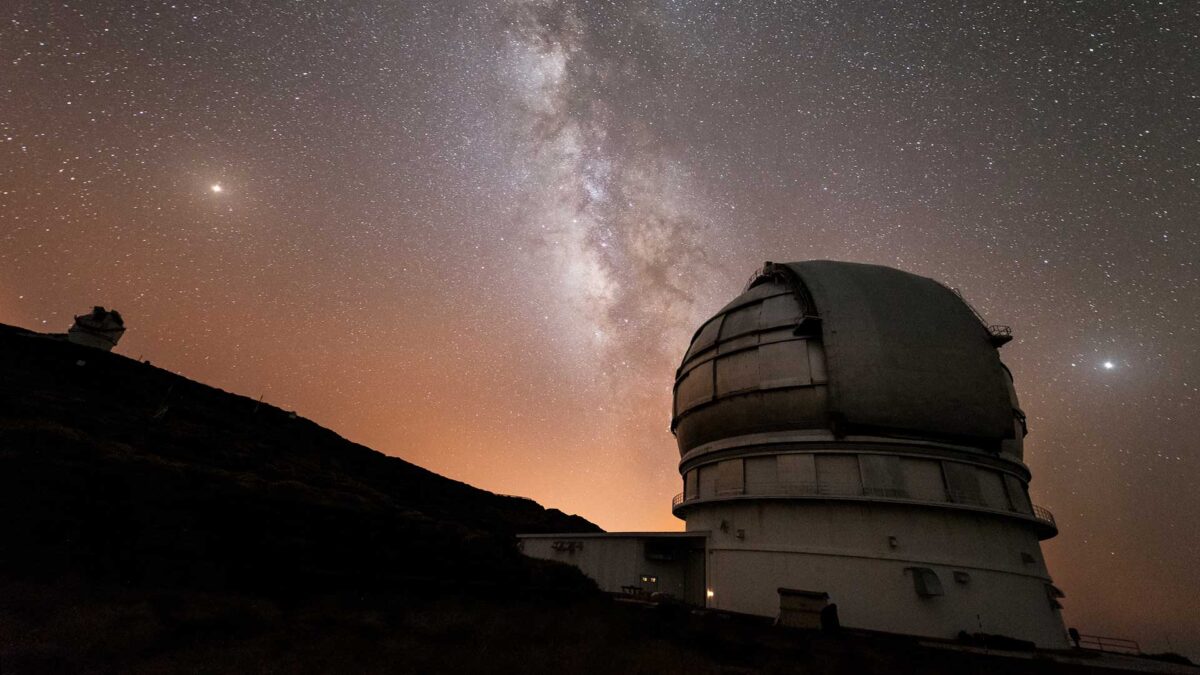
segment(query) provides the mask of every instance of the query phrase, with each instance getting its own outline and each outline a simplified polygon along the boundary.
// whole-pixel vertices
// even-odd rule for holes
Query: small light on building
[[[706,596],[708,599],[712,599],[714,597],[714,593],[712,589],[707,589],[706,592]]]

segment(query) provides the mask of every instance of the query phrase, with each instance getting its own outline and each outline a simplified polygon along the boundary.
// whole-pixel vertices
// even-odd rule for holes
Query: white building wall
[[[1067,647],[1063,622],[1047,593],[1048,577],[1035,532],[1005,517],[943,508],[861,502],[760,500],[734,500],[694,506],[687,514],[687,528],[710,531],[708,560],[709,608],[769,616],[778,615],[778,587],[828,592],[845,626],[945,638],[954,638],[960,630],[1001,634],[1034,642],[1043,647]],[[921,598],[914,586],[912,567],[930,568],[938,575],[945,595]],[[966,573],[965,581],[957,581],[954,572]]]
[[[648,592],[662,592],[684,601],[702,606],[705,590],[704,555],[703,542],[691,537],[691,546],[696,550],[680,556],[673,560],[657,560],[646,556],[646,541],[653,540],[687,549],[688,539],[666,533],[662,536],[613,533],[609,534],[581,536],[568,534],[540,535],[518,535],[524,555],[574,565],[595,582],[602,591],[621,594],[627,587],[634,586]],[[653,577],[657,581],[651,582],[643,581],[642,576]]]

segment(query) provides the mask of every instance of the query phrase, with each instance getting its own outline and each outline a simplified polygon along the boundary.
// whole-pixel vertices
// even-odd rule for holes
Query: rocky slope
[[[8,579],[77,579],[89,585],[274,594],[280,596],[339,591],[368,592],[402,588],[587,587],[573,570],[526,560],[515,550],[515,532],[599,531],[593,524],[526,499],[494,495],[348,441],[327,429],[269,405],[203,385],[145,363],[0,324],[0,564],[0,575]]]

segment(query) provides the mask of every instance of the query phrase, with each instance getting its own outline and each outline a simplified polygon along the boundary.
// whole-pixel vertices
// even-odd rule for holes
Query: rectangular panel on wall
[[[685,482],[684,493],[685,499],[692,499],[698,496],[698,471],[694,469],[685,473]]]
[[[713,361],[708,361],[695,367],[687,373],[678,386],[676,415],[696,405],[712,400],[713,376]]]
[[[721,357],[717,359],[716,388],[717,395],[722,396],[734,392],[758,389],[759,383],[759,375],[758,371],[759,359],[757,349],[751,349]]]
[[[769,494],[778,492],[777,458],[771,455],[766,457],[749,457],[744,460],[745,485],[747,494]]]
[[[905,481],[910,498],[924,501],[945,502],[947,497],[940,461],[915,458],[901,458],[901,467],[905,476]]]
[[[816,472],[821,494],[842,495],[862,495],[861,475],[857,456],[850,454],[817,454],[816,459]]]
[[[812,384],[809,367],[807,344],[805,340],[792,340],[759,346],[760,363],[766,365],[770,373],[764,372],[760,381],[763,388],[793,386],[804,386]]]
[[[823,345],[820,340],[813,339],[805,341],[808,347],[811,377],[814,384],[824,384],[828,382],[825,355]]]
[[[708,498],[716,496],[717,490],[717,465],[707,465],[698,468],[696,472],[698,475],[697,480],[699,497],[704,498]]]
[[[744,471],[742,459],[722,460],[718,464],[717,494],[742,494],[744,490]]]
[[[776,457],[778,477],[781,489],[786,493],[809,494],[815,494],[817,490],[814,454],[783,454]]]
[[[720,332],[722,340],[745,333],[759,331],[761,324],[761,314],[762,304],[757,302],[733,311],[726,315]]]
[[[957,462],[943,462],[943,468],[945,472],[949,492],[952,502],[975,505],[984,505],[978,478],[978,470],[975,466]]]
[[[979,484],[983,502],[987,507],[1002,510],[1011,510],[1011,506],[1003,480],[998,472],[986,469],[980,469],[978,473]]]
[[[1016,511],[1025,514],[1033,514],[1032,505],[1025,487],[1023,483],[1015,477],[1005,473],[1003,477],[1009,498]]]
[[[882,497],[897,498],[904,498],[908,496],[900,464],[900,458],[895,456],[864,454],[859,456],[864,490],[865,494]]]

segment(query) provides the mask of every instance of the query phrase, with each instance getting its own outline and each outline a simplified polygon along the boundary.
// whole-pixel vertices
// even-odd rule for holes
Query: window
[[[911,498],[924,501],[941,502],[946,501],[946,493],[944,481],[940,465],[936,460],[910,458],[902,458],[901,463],[905,476],[905,482]]]
[[[899,458],[894,456],[880,455],[861,455],[859,458],[861,466],[864,494],[889,498],[904,498],[908,496],[901,471]]]
[[[1003,510],[1011,510],[1009,499],[1001,475],[996,471],[981,469],[977,471],[982,499],[985,505],[991,508]]]
[[[742,459],[720,461],[717,466],[717,495],[740,494],[744,493],[744,471]]]
[[[1020,480],[1015,477],[1008,474],[1004,474],[1003,478],[1008,495],[1015,511],[1026,514],[1033,514],[1032,506],[1024,485]]]
[[[770,494],[779,492],[776,457],[772,456],[765,457],[752,457],[744,459],[744,467],[746,494]]]
[[[815,456],[811,454],[786,454],[777,456],[777,464],[778,478],[782,491],[789,494],[816,494],[816,478]]]
[[[981,492],[978,477],[978,472],[975,466],[957,462],[943,462],[948,489],[951,500],[956,503],[980,506],[985,505]]]
[[[859,468],[858,457],[854,455],[830,454],[818,454],[816,458],[816,469],[818,482],[821,494],[834,495],[862,495],[862,482]]]
[[[716,496],[717,492],[718,474],[718,467],[714,464],[711,464],[699,467],[696,471],[698,475],[698,496],[701,498],[710,498]]]

